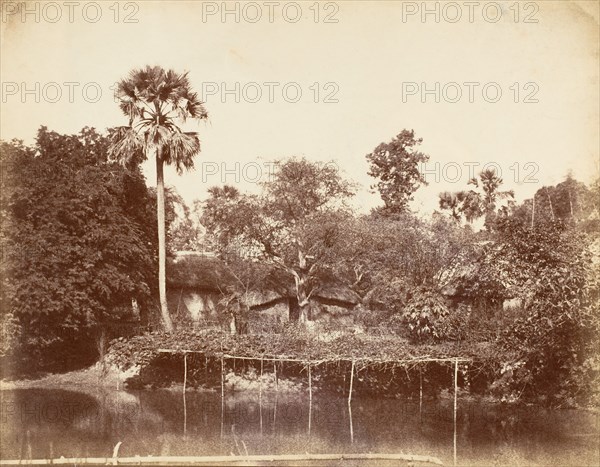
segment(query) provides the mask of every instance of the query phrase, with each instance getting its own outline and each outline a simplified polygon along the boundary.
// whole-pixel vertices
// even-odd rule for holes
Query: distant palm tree
[[[129,119],[129,125],[115,128],[111,135],[110,153],[112,157],[127,165],[140,162],[154,156],[156,161],[157,177],[157,203],[159,258],[159,294],[162,320],[167,331],[172,331],[173,325],[168,309],[166,295],[166,254],[164,164],[173,164],[180,175],[184,169],[193,169],[194,162],[193,158],[200,152],[200,141],[196,132],[184,132],[178,125],[189,119],[202,120],[208,117],[203,104],[192,90],[186,73],[182,74],[156,66],[146,66],[145,68],[133,70],[128,77],[119,82],[116,93],[121,110]]]
[[[482,183],[482,189],[484,193],[483,204],[484,213],[493,213],[496,208],[496,202],[501,199],[514,198],[514,193],[512,190],[508,191],[498,191],[498,189],[503,182],[502,178],[498,177],[494,169],[487,169],[478,174]]]
[[[481,195],[473,190],[470,190],[466,192],[462,192],[464,194],[460,209],[458,210],[464,215],[467,222],[471,223],[475,220],[479,218],[483,215],[483,208],[481,199]]]
[[[466,193],[462,191],[453,193],[447,191],[439,194],[439,207],[444,210],[451,210],[451,216],[455,221],[459,222],[461,217],[461,207],[463,202],[466,197]]]
[[[472,189],[468,191],[461,191],[453,193],[447,192],[440,193],[439,198],[439,205],[441,209],[450,210],[452,217],[459,222],[461,214],[465,216],[466,221],[470,223],[484,215],[486,218],[485,226],[489,231],[496,215],[495,212],[498,200],[510,198],[514,197],[514,191],[497,191],[503,182],[502,178],[498,177],[494,169],[486,169],[479,174],[479,179],[474,178],[470,179],[468,184],[479,188],[479,181],[481,180],[481,193]]]
[[[500,200],[510,198],[510,199],[514,198],[514,193],[512,190],[506,191],[497,191],[501,184],[502,186],[503,180],[496,173],[494,169],[486,169],[479,174],[482,185],[483,195],[483,203],[482,210],[485,215],[485,226],[489,231],[496,217],[496,209],[497,201]]]

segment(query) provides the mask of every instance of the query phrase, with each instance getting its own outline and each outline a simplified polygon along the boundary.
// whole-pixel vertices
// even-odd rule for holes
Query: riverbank
[[[180,392],[185,385],[187,391],[232,392],[266,392],[271,391],[297,393],[325,391],[346,397],[353,392],[356,396],[417,399],[424,398],[443,398],[444,393],[452,394],[456,391],[461,399],[468,397],[503,403],[534,403],[550,406],[547,400],[521,397],[520,393],[513,392],[508,384],[513,372],[507,364],[515,357],[485,342],[414,344],[396,336],[376,336],[352,333],[329,335],[310,334],[292,328],[281,334],[232,335],[218,330],[180,330],[175,333],[152,333],[117,339],[111,343],[105,358],[105,365],[97,364],[86,369],[62,374],[50,374],[36,379],[0,380],[0,389],[41,388],[79,389],[88,393],[109,389],[166,389]],[[553,404],[558,408],[596,408],[572,402],[568,404]]]
[[[123,389],[125,381],[135,374],[136,368],[132,367],[126,370],[122,370],[112,365],[103,365],[97,362],[96,364],[84,369],[63,373],[53,373],[42,376],[38,378],[13,380],[0,380],[0,390],[29,389],[37,388],[50,389],[75,389],[81,392],[94,392],[100,389],[114,389],[118,390]]]
[[[126,389],[126,384],[129,379],[136,375],[136,368],[129,368],[126,372],[112,365],[101,366],[100,362],[96,364],[87,368],[65,373],[48,374],[37,378],[13,380],[0,380],[0,391],[6,391],[20,389],[59,389],[74,390],[85,393],[92,394],[99,390],[119,390]],[[224,382],[227,392],[246,392],[250,393],[276,391],[286,393],[301,393],[304,389],[302,384],[288,379],[280,379],[276,381],[272,374],[258,375],[252,371],[241,374],[236,374],[232,372],[225,374]],[[160,388],[164,390],[181,392],[183,388],[183,383],[174,380],[169,386]],[[215,392],[215,390],[201,387],[192,387],[188,386],[185,390],[193,392]]]

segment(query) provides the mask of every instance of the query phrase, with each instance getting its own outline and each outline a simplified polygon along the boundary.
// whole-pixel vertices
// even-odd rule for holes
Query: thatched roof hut
[[[195,321],[214,321],[218,319],[217,312],[219,303],[231,288],[239,284],[231,269],[219,257],[198,253],[177,254],[167,265],[168,291],[170,308],[176,310],[176,316],[189,316]],[[278,271],[263,265],[264,281],[248,290],[242,297],[249,309],[265,316],[276,316],[280,320],[293,320],[297,313],[297,301],[293,283]],[[341,317],[351,319],[352,311],[360,302],[360,297],[354,292],[341,284],[331,281],[318,289],[312,296],[311,301],[314,306],[313,316],[317,319],[324,317],[331,319]]]
[[[218,291],[233,280],[221,260],[213,256],[207,256],[199,253],[195,255],[178,255],[167,264],[167,286],[171,288],[186,288],[204,290]]]

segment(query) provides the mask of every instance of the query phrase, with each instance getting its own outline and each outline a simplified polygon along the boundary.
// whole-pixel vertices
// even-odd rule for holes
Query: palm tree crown
[[[193,169],[193,158],[200,150],[200,143],[197,132],[183,132],[177,123],[184,123],[189,119],[201,120],[206,119],[208,115],[196,92],[192,92],[187,73],[178,74],[172,70],[166,71],[159,66],[148,67],[132,71],[128,77],[118,83],[116,94],[121,110],[129,119],[129,125],[115,128],[112,138],[111,156],[127,164],[141,149],[145,159],[151,150],[157,150],[162,161],[168,165],[173,164],[180,174],[184,169]]]
[[[476,219],[484,215],[486,216],[486,228],[490,228],[492,222],[495,216],[496,205],[498,200],[511,199],[515,196],[513,191],[498,191],[503,182],[502,178],[498,176],[494,169],[485,169],[478,175],[481,182],[481,193],[472,189],[468,191],[461,191],[453,193],[447,192],[443,192],[439,194],[439,205],[441,209],[447,210],[451,210],[451,216],[458,221],[463,214],[467,222],[471,223]],[[479,180],[476,178],[471,178],[467,184],[479,188]]]
[[[492,212],[495,210],[497,201],[502,199],[513,198],[515,193],[511,190],[507,191],[497,191],[503,182],[502,178],[497,175],[494,169],[486,169],[480,173],[480,177],[482,184],[482,189],[484,193],[484,210],[487,212]]]

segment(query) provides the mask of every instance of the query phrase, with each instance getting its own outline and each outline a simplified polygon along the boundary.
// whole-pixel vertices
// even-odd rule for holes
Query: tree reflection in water
[[[355,398],[351,402],[336,395],[317,394],[311,399],[308,395],[260,391],[220,395],[213,392],[188,391],[182,396],[181,390],[103,391],[94,394],[54,389],[31,389],[2,391],[2,459],[18,459],[60,457],[111,456],[114,446],[121,441],[119,456],[154,456],[227,455],[231,453],[270,454],[400,452],[433,456],[452,464],[456,445],[458,464],[489,464],[493,462],[514,465],[525,464],[598,465],[597,439],[598,435],[597,415],[579,411],[558,411],[513,407],[464,401],[459,404],[458,417],[454,421],[452,400],[418,400]]]

